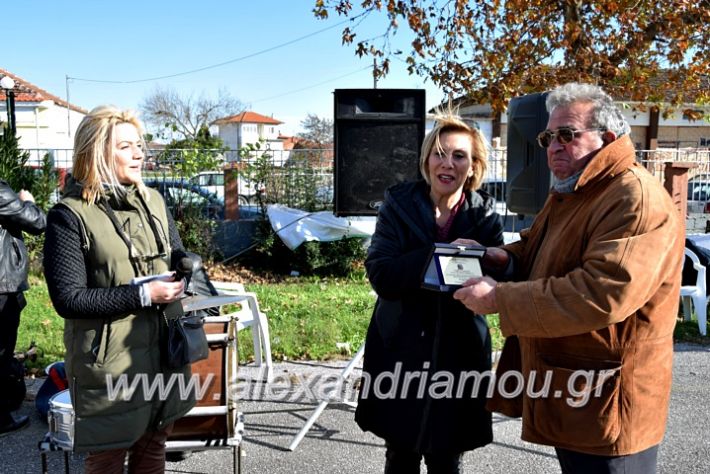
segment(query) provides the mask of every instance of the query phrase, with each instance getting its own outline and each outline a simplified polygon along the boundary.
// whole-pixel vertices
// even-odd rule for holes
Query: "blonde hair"
[[[106,196],[107,192],[105,188],[106,183],[114,192],[121,193],[124,187],[119,183],[116,173],[116,161],[114,155],[114,131],[117,124],[126,123],[135,125],[142,143],[143,127],[136,114],[130,110],[122,110],[112,105],[102,105],[93,109],[83,118],[76,131],[74,142],[74,162],[72,174],[75,179],[83,185],[82,198],[90,204],[94,204],[101,198]],[[143,198],[148,199],[148,193],[143,183],[139,181],[136,185]]]
[[[463,190],[474,191],[479,188],[487,168],[487,163],[489,152],[489,146],[481,131],[474,125],[452,113],[447,113],[435,116],[435,126],[425,137],[422,145],[420,157],[420,172],[427,183],[431,185],[428,168],[429,157],[434,147],[441,151],[440,136],[444,133],[462,133],[470,136],[472,145],[471,153],[473,174],[465,180]]]

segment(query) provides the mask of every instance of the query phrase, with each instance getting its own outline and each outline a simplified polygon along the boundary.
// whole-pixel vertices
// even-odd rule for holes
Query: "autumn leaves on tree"
[[[412,35],[410,51],[402,54],[410,72],[429,78],[452,97],[465,95],[482,103],[490,103],[496,111],[501,112],[511,97],[546,90],[558,84],[573,81],[597,83],[612,94],[643,106],[659,106],[666,112],[690,103],[707,104],[710,100],[708,73],[710,62],[710,0],[618,0],[569,0],[557,1],[535,0],[364,0],[360,2],[345,0],[315,0],[314,15],[325,20],[332,13],[352,19],[342,34],[343,44],[354,44],[356,55],[376,57],[375,76],[387,75],[392,57],[401,53],[391,47],[391,37],[401,29],[408,29]],[[370,16],[387,18],[385,31],[373,38],[359,39],[358,31]],[[702,118],[702,111],[688,109],[682,111],[695,119]]]

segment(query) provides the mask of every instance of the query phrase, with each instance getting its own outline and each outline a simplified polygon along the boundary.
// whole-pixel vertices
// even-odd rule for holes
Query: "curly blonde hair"
[[[90,204],[95,203],[107,194],[106,185],[115,192],[121,193],[123,189],[117,178],[116,171],[116,161],[114,155],[114,131],[117,124],[126,123],[134,125],[138,131],[142,143],[143,127],[136,114],[131,110],[122,110],[112,105],[102,105],[93,109],[82,120],[77,129],[74,141],[74,162],[72,174],[75,179],[82,184],[82,198]],[[148,200],[148,194],[144,184],[140,181],[136,186],[143,197]]]
[[[463,133],[471,136],[472,148],[472,176],[468,177],[463,186],[463,190],[476,191],[480,186],[487,168],[489,149],[487,141],[479,129],[468,121],[452,113],[444,113],[435,116],[435,126],[425,137],[422,146],[420,156],[420,172],[427,183],[431,185],[428,169],[429,156],[434,148],[441,149],[440,136],[444,133]]]

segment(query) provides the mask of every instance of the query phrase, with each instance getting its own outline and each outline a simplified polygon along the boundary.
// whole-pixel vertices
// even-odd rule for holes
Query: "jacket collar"
[[[628,169],[636,164],[636,158],[634,145],[628,135],[624,135],[601,149],[590,161],[585,168],[577,183],[575,190],[583,187],[588,184],[599,181],[607,177],[613,177]]]
[[[385,193],[385,200],[407,225],[422,241],[426,242],[430,240],[429,234],[432,232],[434,221],[431,203],[428,197],[428,187],[425,181],[420,180],[413,182],[406,182],[394,185],[387,189]]]
[[[434,239],[435,223],[434,218],[433,205],[429,196],[429,187],[423,179],[412,182],[406,182],[394,185],[386,190],[385,199],[388,204],[416,235],[424,242],[429,242]],[[491,196],[484,192],[476,192],[464,191],[465,199],[461,206],[454,222],[454,229],[467,229],[475,225],[474,216],[469,216],[468,209],[483,207],[486,213],[492,212],[495,201]]]
[[[137,202],[137,188],[135,185],[123,186],[119,189],[115,189],[109,184],[103,184],[109,204],[116,210],[121,210],[125,208],[128,203],[131,207],[135,207]],[[81,198],[81,195],[83,187],[82,183],[74,178],[70,173],[66,179],[62,197],[72,197]]]

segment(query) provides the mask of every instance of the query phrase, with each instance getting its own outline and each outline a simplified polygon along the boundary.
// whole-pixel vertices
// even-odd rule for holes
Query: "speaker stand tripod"
[[[301,429],[294,438],[288,448],[290,451],[294,451],[304,437],[313,425],[329,403],[329,400],[322,400],[305,423]],[[342,370],[340,375],[345,381],[363,357],[365,345],[363,343],[346,367]],[[343,403],[353,407],[357,406],[357,402],[343,401],[338,403]]]

